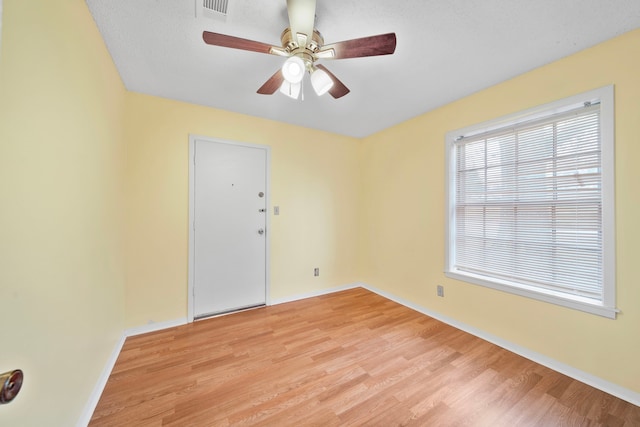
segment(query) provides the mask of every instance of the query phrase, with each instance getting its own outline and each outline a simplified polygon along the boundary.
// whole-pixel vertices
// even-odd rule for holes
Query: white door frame
[[[265,186],[266,190],[265,201],[266,212],[265,253],[265,290],[266,306],[270,305],[270,233],[271,235],[270,207],[271,146],[241,142],[226,140],[204,136],[189,134],[189,223],[188,260],[188,314],[187,319],[190,323],[194,321],[194,301],[195,241],[195,226],[194,222],[195,208],[195,141],[201,141],[219,143],[255,148],[264,149],[266,153],[266,181]]]

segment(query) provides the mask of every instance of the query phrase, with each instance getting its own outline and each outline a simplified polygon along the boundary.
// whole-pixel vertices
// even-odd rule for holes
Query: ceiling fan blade
[[[308,41],[311,41],[315,24],[316,0],[287,0],[287,9],[291,31],[297,41],[299,46],[302,47],[306,46]]]
[[[285,56],[289,56],[288,52],[284,51],[281,47],[274,46],[264,43],[246,39],[212,32],[204,31],[203,34],[203,39],[207,44],[212,45],[243,50],[276,55]]]
[[[266,95],[270,95],[276,92],[280,87],[284,81],[284,77],[281,69],[277,69],[279,70],[272,76],[258,89],[257,93]]]
[[[355,39],[324,45],[316,54],[317,58],[328,59],[339,59],[363,57],[393,54],[396,47],[396,37],[395,33],[383,34]]]
[[[337,99],[349,93],[350,91],[338,78],[325,67],[321,64],[317,64],[316,67],[326,72],[332,80],[334,84],[329,90],[329,92],[333,98]]]

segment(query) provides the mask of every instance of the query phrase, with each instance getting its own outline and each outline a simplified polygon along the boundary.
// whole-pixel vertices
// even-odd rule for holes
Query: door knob
[[[0,404],[3,404],[11,402],[19,392],[21,388],[23,380],[23,372],[18,369],[16,370],[0,374]]]
[[[260,228],[259,230],[258,228],[258,234],[262,235],[263,233],[264,235],[264,229]]]

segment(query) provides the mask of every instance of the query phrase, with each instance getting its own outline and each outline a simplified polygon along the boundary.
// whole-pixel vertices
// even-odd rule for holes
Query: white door
[[[195,319],[207,316],[266,304],[266,251],[267,167],[268,155],[266,147],[243,145],[195,138],[193,142],[194,167],[192,196],[193,226],[193,314]]]

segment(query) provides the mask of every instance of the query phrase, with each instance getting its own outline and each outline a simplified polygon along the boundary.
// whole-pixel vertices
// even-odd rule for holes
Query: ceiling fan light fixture
[[[279,90],[284,94],[292,98],[304,100],[304,74],[308,71],[314,92],[319,96],[327,92],[335,99],[341,98],[351,92],[344,84],[322,64],[315,65],[316,61],[323,59],[343,59],[368,57],[394,54],[396,48],[397,38],[395,33],[388,33],[346,40],[325,45],[323,35],[315,28],[317,7],[317,0],[286,0],[287,12],[290,24],[281,32],[279,46],[225,34],[203,31],[202,38],[206,44],[227,48],[281,56],[287,58],[279,69],[257,90],[257,94],[270,95]],[[227,6],[227,0],[195,0],[205,2],[206,6]]]
[[[289,97],[293,99],[298,99],[300,94],[302,85],[301,82],[296,83],[292,83],[286,80],[282,84],[280,88],[280,92]]]
[[[302,81],[306,68],[304,61],[300,57],[296,56],[292,56],[286,60],[282,67],[282,72],[284,77],[286,81],[292,84],[300,83]]]
[[[315,69],[310,77],[312,86],[317,95],[321,96],[327,92],[332,88],[334,83],[330,76],[323,70],[319,69]]]

